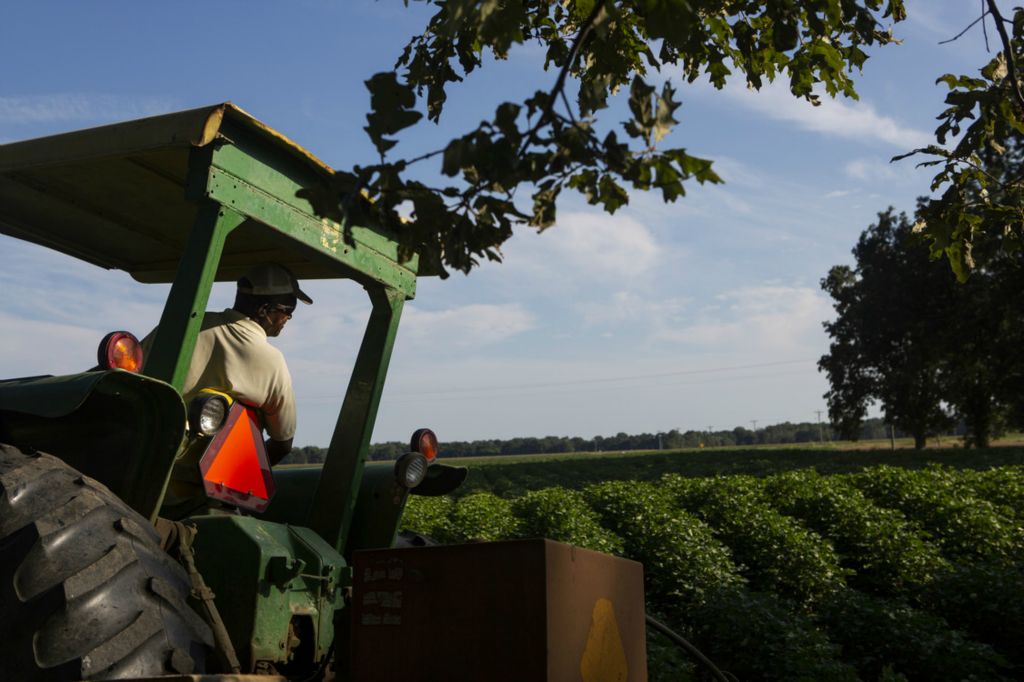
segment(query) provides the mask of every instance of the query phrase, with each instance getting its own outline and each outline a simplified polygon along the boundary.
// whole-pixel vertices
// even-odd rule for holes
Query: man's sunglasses
[[[270,310],[274,312],[282,313],[290,317],[294,314],[295,306],[289,306],[281,304],[275,304]]]

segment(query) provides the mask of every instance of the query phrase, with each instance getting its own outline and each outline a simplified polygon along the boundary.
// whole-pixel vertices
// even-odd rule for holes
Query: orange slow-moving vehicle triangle
[[[200,465],[207,496],[255,511],[263,511],[274,494],[274,484],[258,420],[254,410],[236,401],[232,406],[224,425],[213,439],[200,461]]]

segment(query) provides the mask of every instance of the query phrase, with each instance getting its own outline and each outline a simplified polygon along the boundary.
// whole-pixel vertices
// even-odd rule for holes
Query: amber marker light
[[[430,464],[436,460],[438,453],[438,444],[436,436],[432,430],[426,428],[422,428],[415,431],[412,436],[410,443],[410,450],[422,454]]]
[[[141,370],[143,362],[143,351],[139,341],[132,333],[125,331],[115,331],[106,335],[99,345],[97,360],[98,365],[103,369],[120,369],[136,373]]]

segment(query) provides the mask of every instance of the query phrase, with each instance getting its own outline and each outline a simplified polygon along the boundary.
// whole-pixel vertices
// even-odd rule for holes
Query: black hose
[[[644,618],[649,625],[673,642],[710,670],[715,679],[719,680],[719,682],[734,682],[735,678],[723,672],[709,659],[690,642],[647,613]]]

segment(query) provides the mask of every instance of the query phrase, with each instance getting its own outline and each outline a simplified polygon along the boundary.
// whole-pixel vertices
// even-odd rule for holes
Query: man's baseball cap
[[[238,283],[238,291],[254,295],[293,295],[299,300],[307,304],[312,304],[312,299],[300,289],[297,279],[289,269],[282,265],[273,263],[268,263],[256,266],[250,269]],[[249,287],[242,283],[247,282]]]

